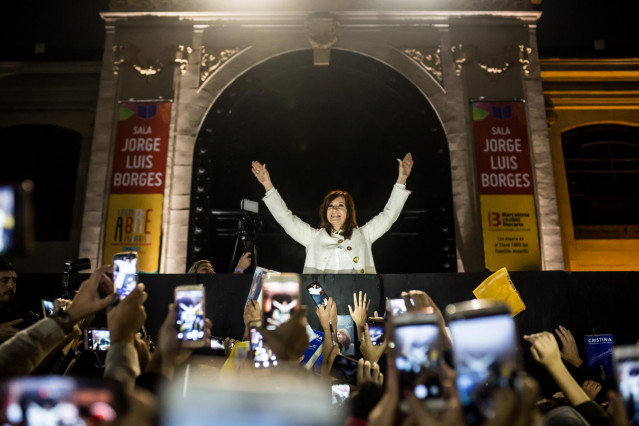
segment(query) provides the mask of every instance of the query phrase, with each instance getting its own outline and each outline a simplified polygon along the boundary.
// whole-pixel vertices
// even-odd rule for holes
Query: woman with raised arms
[[[291,213],[280,195],[273,185],[266,164],[252,161],[252,172],[265,189],[266,193],[263,200],[273,216],[289,236],[306,248],[306,256],[303,273],[351,273],[372,274],[376,273],[372,252],[372,244],[389,230],[398,217],[410,193],[406,188],[406,181],[411,172],[413,164],[412,154],[408,153],[402,160],[398,159],[399,165],[398,177],[387,203],[382,212],[361,227],[357,224],[354,203],[350,193],[340,190],[333,190],[325,196],[319,208],[320,223],[319,228],[314,228]]]

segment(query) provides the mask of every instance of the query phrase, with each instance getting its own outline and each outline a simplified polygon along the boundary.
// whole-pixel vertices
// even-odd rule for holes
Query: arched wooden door
[[[263,190],[250,171],[250,161],[257,160],[266,163],[274,183],[292,211],[313,226],[317,226],[319,219],[317,210],[324,195],[332,189],[345,189],[353,195],[357,210],[358,222],[361,226],[383,209],[397,176],[397,159],[411,151],[416,164],[408,181],[408,188],[413,191],[400,218],[390,231],[372,246],[378,273],[448,272],[456,270],[456,253],[449,153],[446,137],[438,117],[425,96],[399,72],[374,59],[351,51],[331,50],[331,66],[314,66],[311,49],[284,54],[259,64],[236,79],[217,99],[208,114],[198,135],[194,151],[187,266],[197,259],[211,259],[218,272],[227,272],[232,258],[238,225],[237,214],[242,198],[259,201],[263,226],[257,237],[259,266],[280,271],[301,272],[305,255],[304,248],[289,237],[273,219],[262,202]]]

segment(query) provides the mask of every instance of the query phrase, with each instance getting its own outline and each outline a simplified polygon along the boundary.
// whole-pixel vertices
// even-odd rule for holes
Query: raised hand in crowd
[[[628,426],[629,424],[628,417],[626,411],[626,405],[622,395],[616,390],[610,390],[607,394],[607,398],[609,402],[609,405],[606,412],[612,426]]]
[[[249,300],[244,309],[243,315],[243,319],[245,327],[242,341],[243,340],[245,341],[249,340],[250,329],[249,324],[254,321],[261,321],[262,315],[260,305],[257,300]]]
[[[73,332],[77,333],[75,326],[81,319],[92,316],[113,303],[115,299],[113,295],[113,285],[111,280],[104,274],[111,269],[108,265],[96,269],[80,286],[72,302],[63,316],[54,316],[38,322],[16,334],[0,346],[0,377],[6,377],[29,374],[61,346],[68,343],[67,336]]]
[[[561,351],[561,357],[569,363],[575,367],[579,367],[583,362],[579,355],[576,343],[572,334],[569,330],[564,327],[560,325],[555,331],[562,344]]]
[[[140,282],[132,292],[116,306],[109,310],[107,314],[107,322],[110,333],[111,344],[120,342],[127,343],[133,343],[136,335],[143,325],[146,319],[146,312],[143,304],[146,300],[148,296],[145,290],[145,285]]]
[[[243,253],[238,262],[235,269],[234,273],[237,274],[241,274],[247,269],[251,266],[252,260],[252,253],[250,252],[247,252]]]
[[[396,420],[398,408],[400,392],[399,386],[398,375],[394,360],[389,357],[387,364],[385,380],[385,389],[382,397],[375,407],[370,412],[368,418],[367,426],[391,426],[396,424]]]
[[[380,368],[377,362],[371,362],[362,358],[361,357],[358,361],[357,380],[356,385],[360,387],[367,383],[371,383],[375,384],[381,388],[383,384],[383,375],[380,371]]]
[[[600,392],[601,388],[601,384],[595,381],[589,380],[582,382],[581,386],[584,391],[591,400],[595,400],[596,396]]]
[[[409,290],[411,291],[401,293],[401,297],[404,299],[407,311],[412,311],[419,310],[425,308],[432,308],[436,314],[438,314],[443,325],[445,326],[444,318],[441,311],[437,305],[433,300],[426,292],[419,290]]]
[[[151,342],[149,337],[143,338],[141,333],[136,333],[133,343],[137,353],[141,371],[145,371],[147,367],[151,357]]]
[[[443,369],[444,379],[443,384],[446,397],[445,405],[442,410],[431,411],[412,394],[407,399],[408,413],[404,414],[399,413],[397,409],[400,401],[400,396],[397,371],[394,363],[390,359],[387,367],[386,388],[381,401],[371,412],[368,419],[368,426],[389,426],[399,423],[395,420],[403,415],[400,424],[405,425],[432,426],[462,426],[466,424],[462,407],[457,395],[454,370],[444,365]],[[485,421],[483,426],[531,426],[544,424],[536,405],[540,395],[538,383],[532,377],[522,377],[518,389],[499,389],[495,391],[495,410],[494,417]]]
[[[365,360],[372,363],[377,363],[386,349],[388,345],[388,339],[386,336],[382,345],[374,345],[370,339],[369,328],[368,323],[364,323],[363,330],[360,336],[360,351]],[[388,333],[385,334],[388,336]]]
[[[143,388],[137,387],[126,392],[126,398],[129,409],[125,412],[123,416],[118,419],[115,424],[125,426],[133,425],[138,426],[155,425],[159,424],[157,412],[159,411],[158,400],[154,394]]]
[[[76,322],[86,317],[93,315],[105,309],[113,304],[116,296],[113,292],[113,281],[105,274],[112,271],[111,265],[105,265],[95,270],[88,279],[81,284],[71,303],[66,309],[70,318]]]
[[[132,389],[136,378],[141,372],[138,356],[134,343],[136,335],[143,325],[146,319],[146,312],[143,304],[148,297],[144,284],[139,283],[133,291],[107,312],[107,323],[110,334],[111,345],[106,357],[104,377],[114,380],[122,384],[125,389]]]
[[[54,301],[54,311],[61,309],[66,309],[72,302],[71,300],[60,298],[56,298]]]
[[[589,400],[588,396],[572,377],[567,370],[561,360],[561,354],[556,340],[552,334],[548,332],[543,332],[535,334],[523,336],[531,345],[530,350],[534,359],[546,368],[568,400],[574,406],[578,405]]]
[[[224,347],[225,357],[229,357],[234,345],[235,345],[236,341],[236,340],[229,337],[226,337],[224,341]]]
[[[401,297],[404,299],[407,311],[422,310],[428,308],[433,310],[433,313],[437,314],[441,333],[444,338],[444,349],[449,351],[452,347],[452,342],[449,334],[446,330],[446,323],[443,314],[437,305],[433,300],[426,292],[419,290],[409,290],[411,291],[401,293]]]
[[[82,330],[86,329],[96,315],[91,315],[78,321],[77,326],[67,337],[62,345],[61,351],[65,354],[71,349],[75,350],[78,346],[79,340],[82,335]],[[71,305],[72,301],[67,299],[58,298],[54,300],[54,311],[61,310],[66,310]],[[40,365],[46,364],[46,360]],[[52,352],[51,356],[54,356]]]
[[[337,355],[341,353],[337,343],[330,343],[324,339],[323,346],[323,351],[321,371],[321,375],[325,378],[330,380],[332,366]]]
[[[319,320],[324,333],[324,341],[329,341],[337,343],[337,306],[332,297],[329,297],[328,302],[324,305],[320,305],[316,310],[316,314]]]
[[[359,291],[359,297],[357,293],[353,293],[353,298],[354,302],[352,307],[348,304],[349,312],[355,324],[357,330],[358,338],[361,342],[361,336],[363,332],[363,328],[366,323],[367,325],[368,317],[368,311],[370,307],[370,299],[367,299],[367,295],[365,292]]]
[[[307,306],[301,305],[289,320],[279,326],[274,330],[268,330],[262,327],[258,330],[262,335],[266,344],[275,354],[278,360],[285,361],[291,361],[298,360],[304,351],[308,346],[309,342],[308,335],[306,331],[307,322],[306,317],[308,310]]]
[[[156,348],[151,357],[146,371],[160,374],[168,378],[172,378],[175,370],[178,366],[184,363],[192,354],[195,349],[181,347],[180,342],[177,336],[176,323],[176,313],[175,304],[169,304],[167,315],[158,332],[158,340]],[[212,323],[209,318],[205,319],[204,331],[205,347],[210,345]]]

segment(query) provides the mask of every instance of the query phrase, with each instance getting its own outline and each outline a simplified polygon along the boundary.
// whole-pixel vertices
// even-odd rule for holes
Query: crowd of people
[[[347,307],[354,326],[352,333],[338,324],[337,303],[316,281],[308,285],[308,293],[317,306],[314,313],[300,303],[299,288],[290,288],[285,300],[272,297],[263,306],[250,294],[243,312],[237,312],[237,320],[243,319],[243,336],[223,336],[205,315],[205,299],[198,286],[184,286],[182,298],[167,306],[164,320],[155,337],[145,333],[147,288],[135,280],[125,298],[115,294],[111,266],[98,267],[78,287],[71,300],[57,299],[42,318],[21,308],[15,301],[18,274],[10,263],[0,260],[0,417],[3,425],[160,425],[231,424],[381,426],[404,425],[460,426],[467,425],[513,426],[538,425],[639,425],[638,401],[620,396],[615,383],[583,361],[570,330],[558,325],[553,333],[544,330],[523,337],[527,347],[522,348],[507,304],[475,301],[446,306],[445,314],[425,291],[407,290],[386,305],[386,312],[370,312],[370,296],[359,290]],[[348,192],[337,190],[326,195],[319,209],[320,227],[314,228],[292,214],[272,183],[265,164],[252,162],[252,172],[265,189],[264,203],[287,233],[306,248],[305,273],[376,273],[370,246],[394,224],[410,194],[405,185],[414,163],[410,153],[398,161],[398,177],[384,211],[363,226],[357,224],[354,202]],[[555,383],[552,394],[541,390],[539,379],[525,369],[519,358],[524,349]],[[639,362],[627,366],[630,394],[639,397]],[[256,263],[252,252],[240,256],[234,274],[243,274]],[[199,260],[189,268],[188,274],[214,274],[210,260]],[[107,330],[95,330],[90,327],[96,316],[105,318]],[[306,316],[316,315],[320,330],[311,329]],[[266,314],[267,307],[280,309],[279,315]]]
[[[176,306],[169,305],[157,335],[150,338],[141,333],[147,316],[144,304],[148,293],[142,282],[124,299],[116,303],[109,266],[98,267],[79,287],[72,300],[56,299],[54,314],[24,326],[24,318],[12,318],[18,275],[9,262],[0,262],[0,377],[3,382],[0,405],[3,424],[54,425],[103,424],[253,424],[418,425],[629,425],[626,404],[609,380],[583,362],[571,332],[563,327],[523,337],[531,354],[553,379],[559,392],[542,396],[538,381],[521,368],[481,360],[482,354],[473,354],[468,364],[484,362],[488,378],[478,379],[482,388],[469,393],[467,369],[458,356],[468,342],[460,341],[447,312],[443,313],[429,295],[417,289],[401,293],[407,313],[384,314],[385,329],[382,344],[373,341],[369,332],[370,300],[364,292],[355,293],[348,310],[356,328],[354,359],[341,356],[345,340],[338,336],[336,300],[322,298],[315,311],[323,337],[318,365],[304,357],[312,338],[307,321],[308,307],[300,305],[286,322],[273,329],[257,327],[275,362],[267,368],[255,366],[250,348],[251,324],[263,319],[260,304],[252,299],[236,317],[244,319],[244,336],[224,336],[220,350],[209,349],[216,327],[206,318],[204,325],[204,349],[182,348],[176,334]],[[432,341],[427,351],[420,352],[424,339],[414,338],[408,346],[400,346],[398,317],[418,313],[429,319],[441,339]],[[83,344],[94,316],[105,314],[109,332],[107,352]],[[406,358],[419,360],[412,380],[419,383],[406,393]],[[350,373],[336,366],[353,362]]]

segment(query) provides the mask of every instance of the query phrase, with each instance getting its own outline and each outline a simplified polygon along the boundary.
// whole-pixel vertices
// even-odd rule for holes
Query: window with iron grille
[[[576,239],[639,238],[639,127],[613,124],[600,124],[584,126],[562,133],[562,143],[574,230]]]

